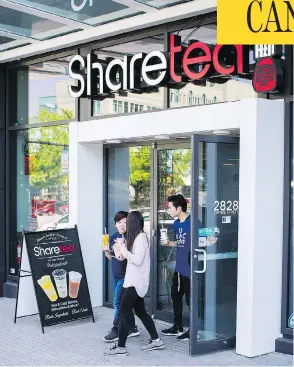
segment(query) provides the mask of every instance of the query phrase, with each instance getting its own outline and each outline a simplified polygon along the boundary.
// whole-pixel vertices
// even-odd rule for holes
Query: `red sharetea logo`
[[[35,246],[33,250],[36,257],[44,256],[43,257],[49,256],[60,255],[64,254],[73,253],[75,250],[75,245],[73,244],[69,245],[61,245],[50,247],[44,248],[40,246]]]

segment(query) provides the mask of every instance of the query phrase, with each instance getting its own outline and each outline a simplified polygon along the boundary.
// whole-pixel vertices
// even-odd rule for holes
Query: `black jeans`
[[[187,305],[190,307],[190,278],[184,276],[176,272],[175,271],[173,278],[171,290],[171,296],[173,304],[174,318],[174,325],[178,328],[179,328],[183,327],[182,318],[182,311],[183,307],[182,300],[183,296],[185,295]]]
[[[120,319],[118,337],[119,337],[118,346],[121,347],[125,347],[126,342],[130,327],[131,327],[130,322],[132,313],[134,308],[135,313],[141,320],[143,324],[149,333],[152,340],[158,339],[158,335],[153,321],[150,315],[146,312],[145,307],[144,298],[139,297],[134,286],[128,288],[123,288],[123,292],[120,305]]]

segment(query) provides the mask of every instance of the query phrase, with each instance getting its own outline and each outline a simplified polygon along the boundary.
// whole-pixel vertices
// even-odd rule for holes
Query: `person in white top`
[[[149,289],[150,265],[150,251],[149,242],[146,233],[143,232],[144,224],[144,220],[142,214],[137,211],[131,211],[127,218],[127,233],[126,244],[122,245],[117,242],[114,248],[117,257],[122,257],[127,259],[127,267],[124,281],[120,306],[120,319],[118,335],[118,344],[105,351],[105,355],[129,355],[125,346],[130,326],[130,321],[133,309],[135,313],[141,320],[150,335],[150,343],[142,347],[142,350],[147,350],[162,349],[165,345],[158,336],[154,323],[150,315],[146,312],[145,308],[144,297]]]

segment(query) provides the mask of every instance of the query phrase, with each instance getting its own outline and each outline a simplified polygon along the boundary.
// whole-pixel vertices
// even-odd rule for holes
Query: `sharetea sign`
[[[293,1],[279,0],[244,0],[240,1],[232,0],[218,0],[217,5],[217,42],[223,44],[230,44],[235,43],[251,45],[266,44],[293,44],[294,24],[294,6]]]
[[[167,53],[160,51],[153,51],[147,54],[141,52],[132,56],[126,55],[122,59],[114,58],[102,59],[93,53],[88,54],[85,58],[77,54],[69,61],[69,74],[71,78],[77,81],[78,86],[69,86],[69,92],[72,97],[98,97],[102,98],[113,92],[124,91],[142,91],[166,85],[175,87],[191,81],[216,80],[221,77],[224,81],[234,75],[245,75],[249,73],[249,47],[240,45],[211,45],[192,40],[187,48],[181,44],[181,37],[177,35],[170,35],[169,42],[169,49]]]
[[[29,314],[30,301],[33,309],[34,302],[32,293],[28,291],[34,287],[37,306],[43,332],[45,326],[49,326],[65,322],[88,318],[94,319],[89,290],[84,266],[78,234],[77,228],[64,229],[41,232],[24,232],[23,244],[17,300],[16,311],[15,317],[21,317]],[[24,281],[28,282],[28,276],[32,279],[32,286]]]

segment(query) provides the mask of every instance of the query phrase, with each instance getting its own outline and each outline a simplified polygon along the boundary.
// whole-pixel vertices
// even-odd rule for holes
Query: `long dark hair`
[[[144,219],[142,215],[139,211],[131,211],[128,215],[126,223],[126,228],[127,234],[126,238],[127,244],[127,249],[132,252],[134,242],[137,236],[142,232],[143,232],[144,226]]]

